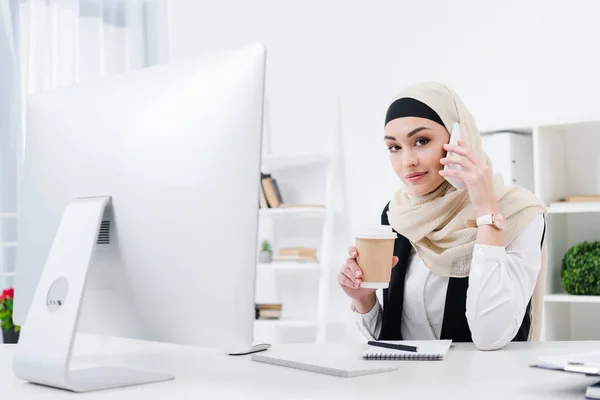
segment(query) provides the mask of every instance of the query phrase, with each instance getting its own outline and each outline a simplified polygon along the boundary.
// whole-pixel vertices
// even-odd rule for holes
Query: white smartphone
[[[458,141],[461,137],[460,129],[460,125],[458,123],[454,123],[450,138],[449,144],[457,145]],[[466,188],[466,186],[462,180],[455,177],[450,177],[446,176],[445,179],[453,186],[458,190],[462,190]],[[447,164],[444,166],[444,170],[453,169],[460,170],[464,170],[461,165],[455,164]],[[448,152],[447,155],[448,157],[456,154],[453,152]]]

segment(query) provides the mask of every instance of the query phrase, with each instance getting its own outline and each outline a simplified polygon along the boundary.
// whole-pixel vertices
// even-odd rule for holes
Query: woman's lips
[[[427,173],[428,172],[421,172],[417,173],[411,173],[406,175],[405,178],[408,181],[412,183],[416,183],[420,181]]]

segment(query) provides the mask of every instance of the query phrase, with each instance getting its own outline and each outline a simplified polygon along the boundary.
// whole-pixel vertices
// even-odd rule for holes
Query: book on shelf
[[[259,204],[260,208],[268,208],[268,204],[266,198],[262,185],[260,185],[260,197]]]
[[[260,185],[261,189],[264,194],[266,202],[267,208],[278,208],[283,202],[279,187],[276,179],[269,174],[261,173],[261,180]],[[263,204],[261,200],[261,207],[264,209]]]
[[[260,188],[260,197],[259,208],[284,208],[288,209],[295,208],[324,208],[324,205],[312,204],[304,204],[284,203],[278,182],[271,174],[261,173]]]
[[[282,308],[281,304],[255,304],[255,319],[260,320],[273,320],[280,319],[281,317]]]
[[[324,208],[324,205],[312,204],[290,204],[286,203],[284,204],[280,204],[280,208]]]
[[[560,199],[561,202],[600,202],[600,195],[569,195],[571,196],[566,196]]]

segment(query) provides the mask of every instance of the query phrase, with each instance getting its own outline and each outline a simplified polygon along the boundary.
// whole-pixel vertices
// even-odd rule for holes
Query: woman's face
[[[439,173],[443,166],[440,161],[446,153],[442,146],[449,142],[450,135],[445,127],[428,119],[416,117],[405,117],[392,120],[385,126],[385,143],[390,152],[391,163],[395,172],[405,185],[409,193],[415,195],[425,195],[437,189],[445,180]]]

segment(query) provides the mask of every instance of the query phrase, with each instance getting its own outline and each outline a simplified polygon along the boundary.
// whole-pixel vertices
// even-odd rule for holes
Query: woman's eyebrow
[[[423,126],[416,128],[411,131],[407,134],[407,138],[409,138],[420,132],[424,130],[430,129],[430,128]],[[393,136],[385,135],[384,138],[386,140],[391,140],[396,141],[397,139]]]

